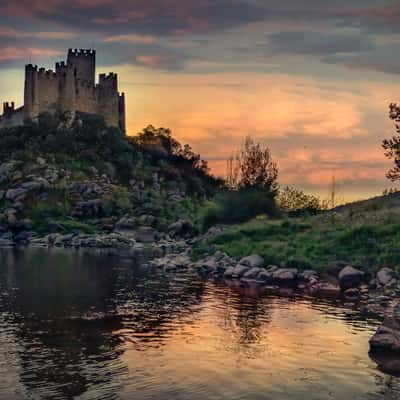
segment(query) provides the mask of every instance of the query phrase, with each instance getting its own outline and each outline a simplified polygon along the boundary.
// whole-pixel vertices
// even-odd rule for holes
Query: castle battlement
[[[68,55],[79,57],[77,56],[91,56],[95,55],[96,51],[93,49],[69,49],[68,51]]]
[[[38,66],[36,65],[31,64],[27,64],[25,67],[26,70],[36,71],[38,70]]]
[[[67,61],[60,61],[55,64],[55,70],[45,68],[30,64],[25,65],[24,106],[16,110],[13,102],[3,104],[3,114],[0,118],[0,127],[6,123],[8,127],[36,118],[40,113],[56,111],[68,112],[74,115],[78,112],[102,115],[108,125],[118,127],[125,132],[125,103],[124,94],[119,95],[117,73],[100,74],[98,84],[95,83],[96,51],[92,49],[68,49]]]

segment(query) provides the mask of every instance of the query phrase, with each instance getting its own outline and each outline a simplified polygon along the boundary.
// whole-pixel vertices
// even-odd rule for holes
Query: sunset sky
[[[249,135],[269,146],[279,165],[281,185],[290,184],[327,197],[332,176],[339,182],[339,195],[344,200],[356,199],[380,193],[384,187],[396,186],[385,179],[385,172],[392,164],[382,156],[381,141],[394,133],[393,124],[388,118],[388,102],[400,100],[400,2],[380,0],[151,0],[20,0],[12,1],[0,0],[0,101],[15,101],[17,105],[22,104],[24,65],[30,62],[50,68],[56,61],[65,59],[67,48],[96,48],[98,73],[112,71],[119,73],[119,88],[127,95],[127,122],[129,134],[134,134],[149,124],[169,127],[180,141],[190,144],[208,160],[215,174],[225,175],[225,160],[242,142],[244,136]]]

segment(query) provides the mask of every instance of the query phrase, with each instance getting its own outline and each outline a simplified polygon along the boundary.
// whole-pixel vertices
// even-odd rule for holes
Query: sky
[[[207,160],[214,174],[224,176],[226,172],[226,159],[238,149],[248,135],[270,148],[279,168],[280,186],[291,185],[328,198],[333,175],[337,183],[338,198],[343,202],[380,194],[384,188],[397,186],[384,177],[392,162],[384,158],[381,141],[395,133],[393,124],[388,117],[388,103],[399,100],[400,70],[400,1],[372,0],[143,0],[24,0],[12,1],[0,0],[0,101],[13,101],[22,105],[24,65],[29,62],[50,68],[56,61],[65,60],[67,48],[96,48],[98,73],[112,71],[118,73],[120,91],[125,91],[127,103],[127,129],[129,134],[135,134],[149,124],[170,128],[177,139],[189,144]]]

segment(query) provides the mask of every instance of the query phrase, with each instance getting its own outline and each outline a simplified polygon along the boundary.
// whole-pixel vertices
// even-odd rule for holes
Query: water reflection
[[[398,398],[400,394],[400,381],[379,371],[368,357],[367,341],[376,323],[353,311],[344,309],[332,303],[314,299],[301,299],[263,295],[238,287],[229,289],[225,285],[202,281],[190,275],[164,276],[158,271],[145,269],[140,260],[127,255],[108,252],[36,249],[22,251],[1,249],[0,255],[0,375],[5,378],[0,382],[0,398],[24,398],[185,399],[237,399],[241,398],[262,399],[331,399],[348,397],[357,399]]]

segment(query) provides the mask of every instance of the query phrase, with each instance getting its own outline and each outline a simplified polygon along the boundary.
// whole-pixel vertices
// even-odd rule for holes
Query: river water
[[[139,259],[113,253],[39,249],[22,250],[0,249],[0,399],[149,399],[174,400],[249,399],[253,400],[400,399],[400,379],[383,374],[368,356],[368,340],[375,330],[378,322],[324,300],[279,297],[238,290],[183,274],[166,276],[156,270],[144,267]]]

